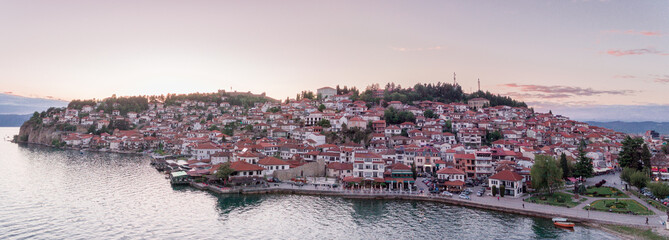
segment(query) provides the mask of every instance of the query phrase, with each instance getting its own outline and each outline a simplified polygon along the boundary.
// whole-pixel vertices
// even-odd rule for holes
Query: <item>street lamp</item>
[[[588,217],[589,219],[589,214],[591,205],[589,204],[586,205],[588,213]]]

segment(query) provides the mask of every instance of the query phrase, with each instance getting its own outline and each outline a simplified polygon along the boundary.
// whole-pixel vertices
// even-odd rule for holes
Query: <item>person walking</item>
[[[648,225],[649,220],[647,216],[646,219],[646,225]]]
[[[525,208],[524,203],[522,204],[523,210]]]
[[[498,196],[497,198],[499,202],[500,198],[500,197]]]

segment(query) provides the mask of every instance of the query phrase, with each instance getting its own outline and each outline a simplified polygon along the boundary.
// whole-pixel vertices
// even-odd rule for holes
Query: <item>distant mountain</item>
[[[32,116],[29,114],[24,115],[8,114],[0,114],[0,127],[18,127],[20,126]]]
[[[612,129],[620,132],[634,134],[642,134],[649,130],[654,130],[659,133],[665,135],[669,135],[669,122],[654,122],[650,121],[638,122],[623,122],[619,121],[609,122],[604,122],[586,121],[588,124],[601,127]]]
[[[43,111],[51,107],[63,107],[67,106],[68,102],[60,100],[47,99],[41,98],[32,98],[0,93],[0,114],[31,114],[36,111]]]

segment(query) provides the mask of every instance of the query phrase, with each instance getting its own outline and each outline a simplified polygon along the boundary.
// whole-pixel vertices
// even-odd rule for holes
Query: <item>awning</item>
[[[171,177],[178,177],[187,176],[188,174],[184,171],[180,171],[176,172],[170,173]]]
[[[403,183],[405,182],[409,183],[413,183],[416,181],[412,178],[387,178],[386,177],[385,182],[390,183]]]

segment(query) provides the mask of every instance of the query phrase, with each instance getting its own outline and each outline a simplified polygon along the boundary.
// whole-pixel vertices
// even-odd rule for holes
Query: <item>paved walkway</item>
[[[648,216],[644,215],[633,215],[621,214],[597,211],[588,211],[583,209],[583,206],[593,201],[606,198],[590,198],[589,196],[587,201],[574,208],[570,208],[525,202],[520,198],[503,197],[499,201],[497,197],[487,196],[479,197],[472,193],[471,200],[458,199],[457,195],[449,199],[453,201],[469,202],[512,209],[519,211],[528,211],[550,215],[571,217],[575,218],[590,219],[627,225],[648,226],[658,228],[663,227],[661,216],[665,216],[664,214]],[[442,198],[442,196],[425,193],[419,194],[415,192],[400,194],[377,189],[361,191],[353,190],[344,190],[340,188],[315,187],[311,185],[299,186],[293,186],[290,184],[282,183],[277,185],[270,184],[270,189],[293,189],[308,190],[329,191],[341,193],[368,195],[373,196],[381,195],[385,196],[402,195],[422,196],[427,198],[431,197],[438,198]],[[646,206],[647,204],[632,195],[631,198],[640,202]],[[645,224],[646,217],[652,218],[648,225]],[[651,207],[648,209],[652,209],[657,213],[659,211]]]

